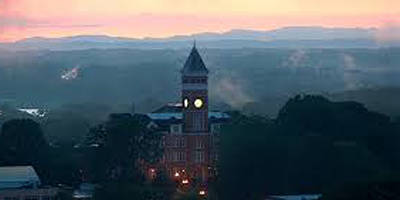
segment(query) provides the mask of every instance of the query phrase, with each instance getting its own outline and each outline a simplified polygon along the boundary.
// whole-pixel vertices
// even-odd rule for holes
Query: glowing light
[[[194,103],[195,107],[197,108],[201,108],[203,104],[203,101],[200,99],[196,99]]]
[[[150,171],[153,173],[155,173],[155,169],[151,168]]]
[[[189,100],[188,99],[184,99],[184,107],[187,108],[189,104]]]
[[[174,175],[175,177],[179,177],[180,175],[177,171]]]
[[[188,179],[183,179],[182,182],[182,184],[188,184],[189,183]]]
[[[199,193],[199,195],[203,196],[207,193],[203,190],[200,190]]]

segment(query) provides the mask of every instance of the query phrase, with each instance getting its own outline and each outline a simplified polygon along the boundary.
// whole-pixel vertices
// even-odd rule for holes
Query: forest
[[[261,199],[270,194],[301,193],[323,193],[323,199],[374,199],[383,194],[398,195],[398,184],[392,184],[387,188],[387,183],[399,183],[400,157],[399,141],[400,120],[383,114],[368,110],[364,105],[353,101],[332,101],[323,96],[302,94],[294,96],[288,100],[280,110],[276,118],[271,118],[265,115],[246,115],[238,111],[227,111],[231,117],[231,121],[222,128],[218,168],[219,174],[215,182],[210,185],[210,199]],[[88,127],[83,134],[84,142],[75,142],[73,137],[66,137],[57,144],[51,143],[44,119],[22,118],[9,120],[3,123],[0,135],[0,165],[32,165],[36,167],[46,184],[76,187],[80,182],[85,181],[103,185],[96,192],[95,199],[107,199],[111,197],[121,199],[169,199],[173,193],[174,183],[170,181],[161,173],[156,180],[149,182],[145,180],[139,164],[135,161],[140,158],[155,163],[163,150],[158,148],[159,134],[144,127],[140,120],[131,114],[110,114],[105,122]],[[199,197],[189,195],[175,198],[186,199],[195,199]],[[68,126],[67,132],[75,133],[74,126]],[[71,198],[65,195],[64,199]]]

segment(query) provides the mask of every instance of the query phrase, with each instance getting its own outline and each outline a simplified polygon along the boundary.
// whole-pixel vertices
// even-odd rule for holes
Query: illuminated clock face
[[[200,99],[196,99],[194,102],[195,107],[197,108],[201,108],[203,105],[203,101]]]
[[[186,100],[185,98],[183,102],[184,108],[187,108],[189,105],[189,101],[186,97]]]

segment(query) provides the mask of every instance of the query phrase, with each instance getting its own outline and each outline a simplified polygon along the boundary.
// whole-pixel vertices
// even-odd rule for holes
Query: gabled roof
[[[208,70],[205,65],[195,45],[194,45],[189,56],[186,61],[182,70],[182,74],[186,75],[190,75],[195,74],[193,75],[202,74],[207,74],[208,72]]]
[[[4,189],[17,188],[33,186],[35,187],[39,185],[40,184],[40,180],[33,167],[31,166],[15,166],[11,167],[0,167],[0,189]]]
[[[163,106],[152,112],[153,113],[177,113],[182,112],[182,108],[183,109],[182,103],[171,103],[167,104]]]

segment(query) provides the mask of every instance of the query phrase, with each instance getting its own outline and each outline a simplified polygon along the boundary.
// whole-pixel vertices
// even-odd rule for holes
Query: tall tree
[[[140,172],[139,168],[141,163],[155,163],[161,155],[162,151],[160,144],[161,135],[157,132],[147,128],[142,122],[129,114],[112,114],[107,122],[102,125],[96,127],[91,130],[88,137],[91,143],[95,144],[99,147],[94,156],[94,159],[101,165],[96,165],[96,168],[103,166],[110,178],[117,179],[121,179],[132,178],[132,176],[139,176]]]
[[[2,126],[0,137],[0,154],[1,158],[0,160],[0,164],[5,165],[30,165],[35,164],[39,162],[44,153],[47,148],[47,143],[43,135],[42,129],[38,123],[30,119],[15,119],[5,122]]]

